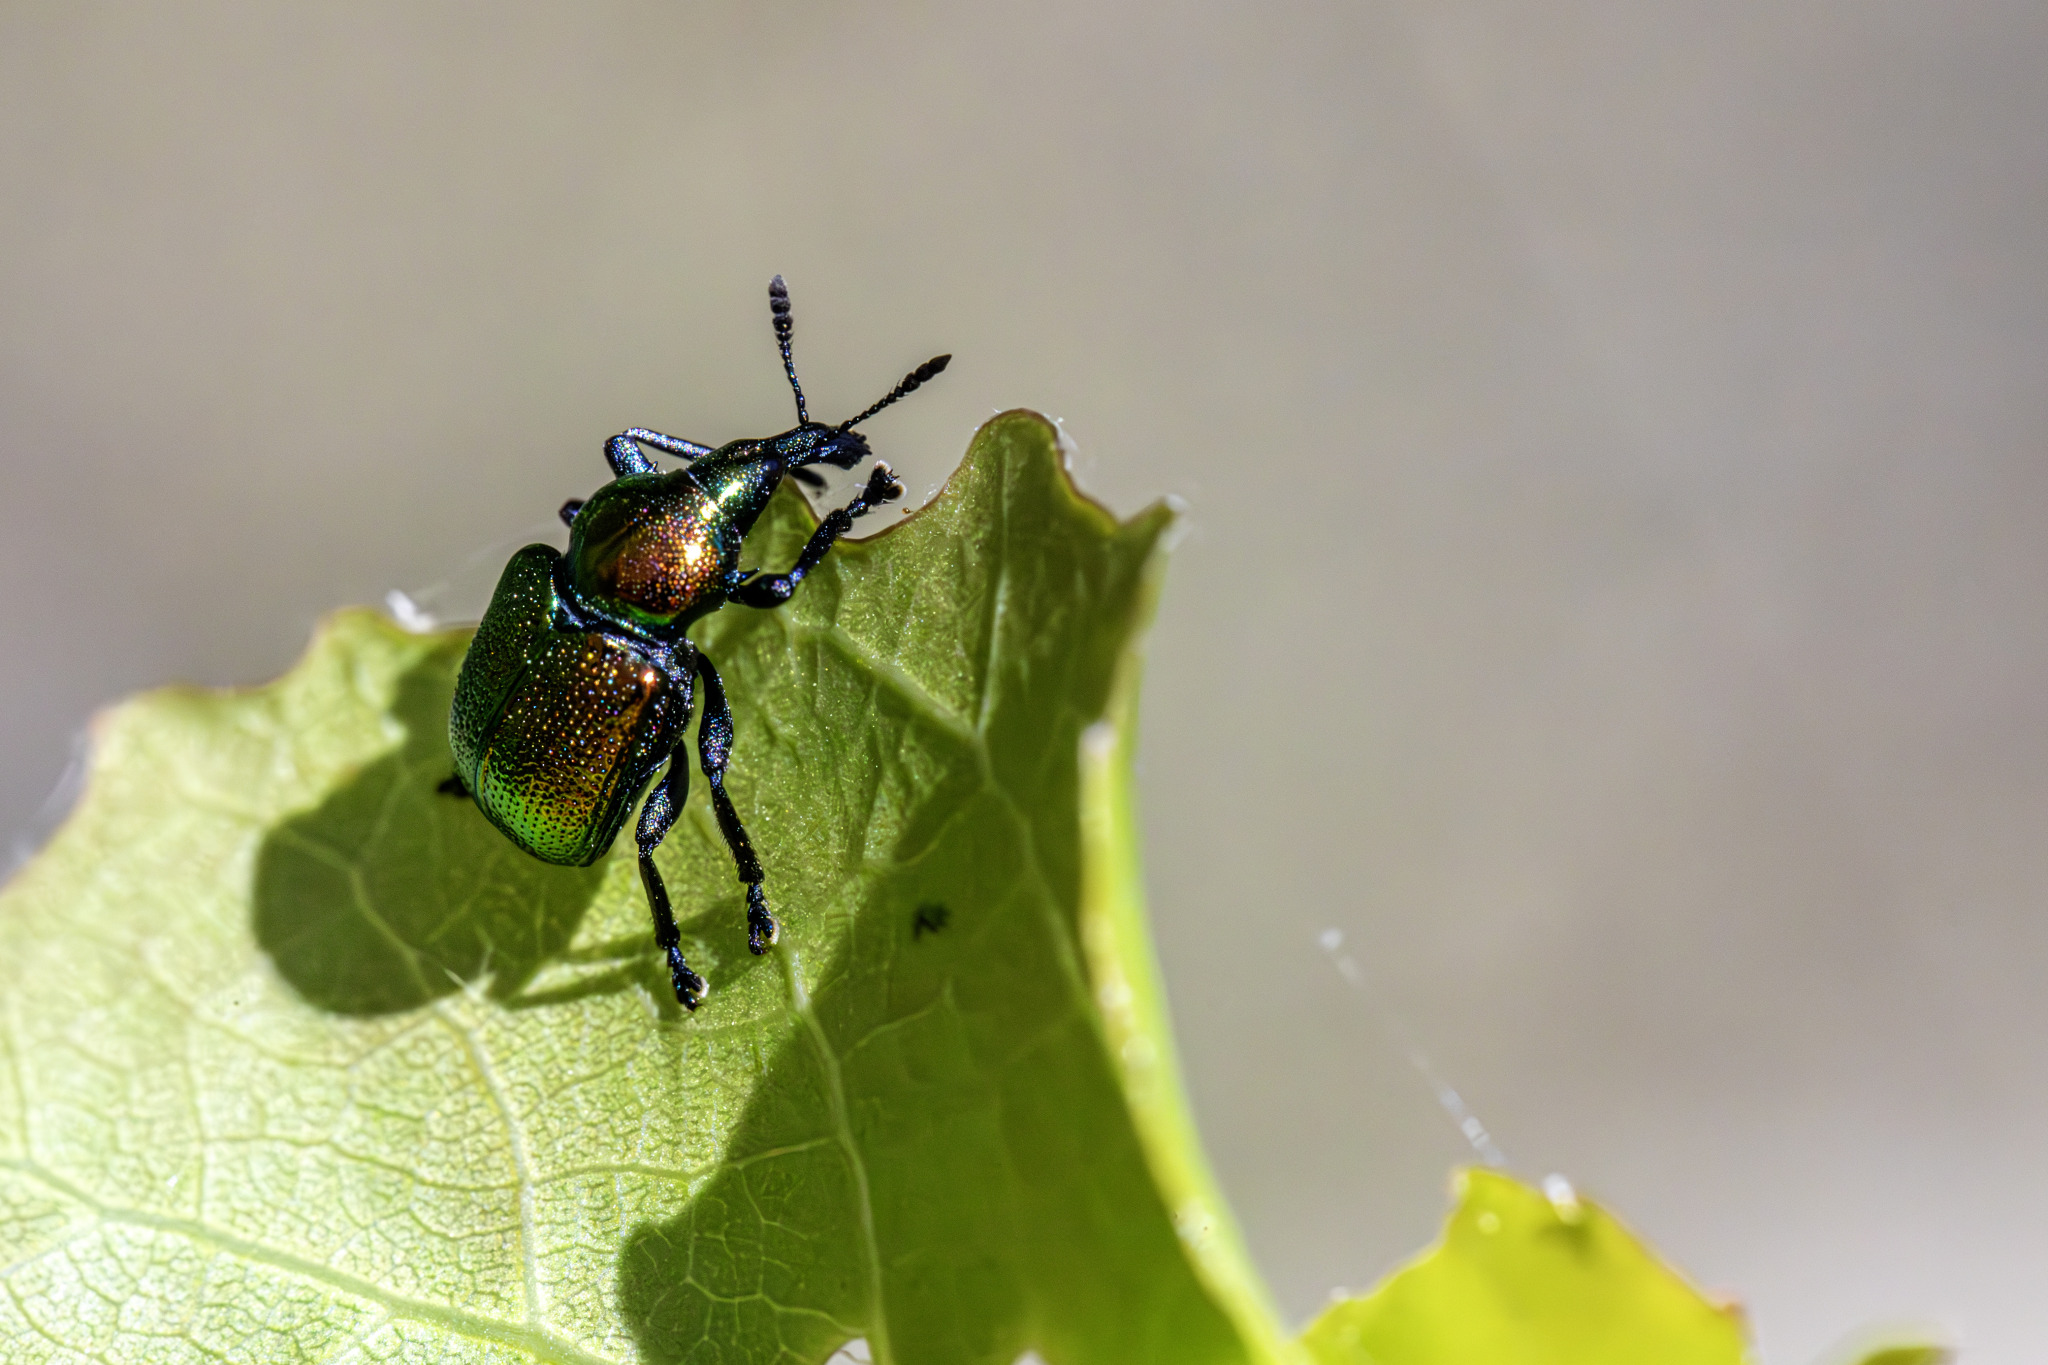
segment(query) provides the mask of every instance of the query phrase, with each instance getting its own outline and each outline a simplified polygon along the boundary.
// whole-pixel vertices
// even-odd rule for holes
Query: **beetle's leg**
[[[687,965],[679,948],[680,935],[663,881],[653,861],[653,852],[670,831],[686,800],[689,777],[686,759],[679,752],[671,757],[667,774],[654,788],[643,805],[636,832],[639,869],[653,918],[657,944],[665,951],[676,998],[685,1008],[693,1011],[709,991],[706,982]]]
[[[762,885],[764,871],[723,784],[733,737],[733,721],[718,674],[706,656],[698,652],[694,666],[704,685],[704,702],[699,741],[701,767],[709,783],[713,805],[722,832],[736,862],[739,878],[747,887],[746,893],[750,950],[757,955],[764,953],[779,937],[779,926],[768,910]]]
[[[558,515],[565,525],[573,525],[575,517],[584,504],[584,499],[569,499],[562,504],[558,511]]]
[[[634,428],[610,438],[605,448],[606,457],[616,476],[658,472],[658,467],[639,447],[643,444],[670,455],[689,460],[711,454],[710,447],[647,429]]]
[[[802,579],[821,562],[838,538],[850,531],[853,521],[876,506],[902,496],[904,489],[887,465],[878,461],[862,491],[848,505],[829,514],[810,538],[792,569],[783,574],[768,576],[753,575],[739,579],[727,588],[728,599],[750,607],[773,608],[787,602]]]

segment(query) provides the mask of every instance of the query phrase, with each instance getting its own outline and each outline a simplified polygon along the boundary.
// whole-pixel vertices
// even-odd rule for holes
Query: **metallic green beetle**
[[[636,427],[610,439],[604,451],[617,478],[584,501],[570,500],[560,511],[572,531],[566,556],[540,543],[523,548],[508,563],[459,673],[448,726],[457,771],[442,790],[471,795],[484,814],[521,849],[549,863],[586,866],[605,855],[638,798],[665,761],[669,770],[642,807],[636,833],[640,872],[678,1002],[693,1011],[708,991],[705,981],[685,963],[667,893],[651,856],[682,810],[688,787],[687,759],[680,751],[697,681],[705,704],[697,748],[716,816],[746,889],[750,949],[764,954],[779,934],[762,889],[762,867],[724,786],[734,726],[717,670],[685,636],[690,624],[729,602],[760,608],[780,607],[860,515],[904,492],[887,465],[878,460],[859,495],[824,519],[788,572],[766,576],[737,567],[742,543],[784,475],[822,486],[814,462],[849,470],[872,454],[854,427],[941,373],[951,358],[943,354],[919,366],[875,405],[836,427],[810,421],[791,353],[792,322],[786,286],[778,275],[769,286],[772,321],[800,421],[785,434],[710,447]],[[642,446],[695,463],[661,472]]]

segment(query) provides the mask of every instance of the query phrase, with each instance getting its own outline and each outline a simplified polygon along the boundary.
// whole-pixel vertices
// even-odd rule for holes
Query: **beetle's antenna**
[[[782,276],[778,274],[771,281],[769,287],[772,321],[787,375],[793,391],[800,425],[808,424],[806,404],[793,362],[792,349],[793,322],[788,291]]]
[[[874,415],[894,402],[908,395],[945,370],[951,359],[950,354],[943,354],[926,361],[911,372],[884,397],[857,416],[841,424],[837,430],[845,431]]]

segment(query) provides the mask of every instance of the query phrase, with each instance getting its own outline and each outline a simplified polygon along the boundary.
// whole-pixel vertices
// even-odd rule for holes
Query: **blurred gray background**
[[[8,4],[0,11],[0,830],[39,838],[74,735],[94,707],[161,681],[259,682],[287,667],[322,612],[404,588],[447,617],[476,611],[503,556],[602,480],[601,439],[631,423],[716,441],[787,424],[762,287],[786,272],[814,406],[839,415],[939,348],[959,357],[946,379],[871,429],[918,495],[938,484],[991,410],[1030,404],[1064,420],[1084,485],[1125,513],[1168,491],[1190,506],[1151,650],[1142,771],[1156,925],[1199,1115],[1220,1174],[1287,1311],[1305,1318],[1335,1285],[1364,1286],[1434,1234],[1449,1166],[1472,1155],[1407,1055],[1424,1050],[1527,1176],[1563,1171],[1705,1283],[1746,1297],[1770,1362],[1807,1362],[1860,1323],[1942,1321],[1984,1365],[2048,1353],[2048,626],[2048,11],[2036,4],[1341,3],[1011,6]],[[1363,971],[1352,990],[1317,941],[1333,927]]]

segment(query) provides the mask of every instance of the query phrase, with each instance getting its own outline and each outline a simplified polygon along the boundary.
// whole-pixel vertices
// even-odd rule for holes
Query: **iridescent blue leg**
[[[887,465],[878,461],[862,491],[848,505],[829,514],[810,538],[793,567],[785,574],[762,576],[752,572],[739,578],[727,589],[728,599],[746,606],[771,609],[787,602],[802,579],[823,560],[836,541],[850,530],[855,519],[877,506],[903,496],[904,488]]]
[[[740,881],[746,885],[750,950],[758,955],[766,952],[779,936],[779,927],[766,905],[761,864],[725,788],[724,781],[733,739],[733,722],[720,679],[710,661],[701,653],[696,655],[695,668],[704,685],[704,706],[699,738],[700,765],[711,787],[711,795],[718,823],[735,860]]]
[[[616,476],[658,472],[658,468],[642,449],[642,444],[686,460],[695,459],[711,453],[710,447],[647,429],[635,428],[610,438],[605,447],[606,457]]]

